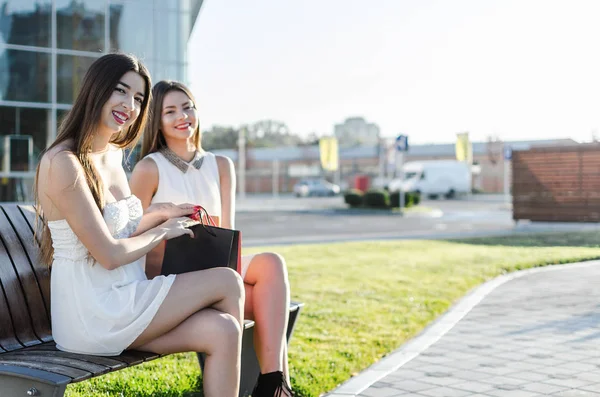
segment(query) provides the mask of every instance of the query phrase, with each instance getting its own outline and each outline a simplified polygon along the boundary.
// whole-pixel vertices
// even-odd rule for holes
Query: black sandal
[[[252,397],[293,397],[294,394],[285,377],[282,371],[276,371],[265,374],[260,374],[256,385],[252,393]]]

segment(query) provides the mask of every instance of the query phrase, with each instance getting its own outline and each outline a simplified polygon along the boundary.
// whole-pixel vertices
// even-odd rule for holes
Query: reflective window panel
[[[0,2],[0,42],[11,44],[44,47],[49,47],[51,44],[51,13],[52,9],[50,0],[4,0]]]
[[[154,57],[154,38],[156,34],[154,31],[154,10],[146,5],[148,3],[131,2],[125,1],[120,3],[110,4],[109,10],[110,40],[109,46],[110,50],[118,49],[124,52],[132,53],[139,57],[142,61],[149,60]]]
[[[7,177],[2,177],[0,180],[0,202],[24,202],[33,203],[34,201],[33,191],[34,177],[19,178]]]
[[[183,81],[183,76],[179,75],[182,69],[178,64],[157,63],[152,71],[152,75],[153,83],[163,80],[172,80]]]
[[[30,102],[50,102],[50,54],[27,51],[9,50],[0,48],[0,100],[6,100]]]
[[[58,48],[88,51],[104,51],[105,45],[105,10],[106,4],[105,0],[56,0],[57,38],[57,44]]]
[[[69,112],[68,110],[58,109],[56,115],[56,130],[58,134],[59,127],[64,118],[67,114]]]
[[[37,163],[40,153],[46,148],[49,122],[49,110],[45,109],[28,108],[7,106],[0,106],[0,120],[2,120],[0,127],[0,151],[2,155],[2,159],[0,159],[0,171],[35,171],[34,167]],[[31,153],[29,153],[29,144],[30,140],[32,144]],[[11,155],[7,155],[7,147],[10,151]]]
[[[181,14],[171,11],[162,13],[160,22],[155,24],[154,36],[156,41],[157,55],[156,59],[163,62],[167,61],[174,62],[184,62],[183,58],[184,50],[187,46],[187,42],[189,30],[189,14]]]
[[[66,55],[57,55],[57,103],[71,104],[77,96],[84,76],[89,67],[97,58]]]
[[[110,0],[110,4],[123,4],[138,5],[143,5],[147,7],[152,7],[152,6],[156,9],[165,10],[188,11],[194,5],[198,5],[197,3],[202,0]]]
[[[189,11],[191,7],[191,3],[195,3],[200,0],[154,0],[154,7],[161,9],[167,9],[181,11]]]

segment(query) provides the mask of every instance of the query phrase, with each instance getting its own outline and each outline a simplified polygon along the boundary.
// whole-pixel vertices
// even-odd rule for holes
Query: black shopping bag
[[[229,267],[241,274],[241,231],[200,224],[190,227],[194,233],[194,238],[184,235],[173,239],[167,240],[161,273],[163,275],[176,274],[219,267]]]

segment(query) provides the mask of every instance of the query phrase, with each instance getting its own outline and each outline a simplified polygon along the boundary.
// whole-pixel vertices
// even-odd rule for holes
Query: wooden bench
[[[158,354],[129,350],[119,356],[109,357],[73,354],[57,350],[52,338],[50,316],[50,275],[46,266],[38,262],[39,251],[33,240],[35,213],[32,206],[9,203],[1,203],[0,209],[0,393],[2,397],[30,396],[63,397],[67,384],[78,382],[159,358]],[[260,373],[253,345],[253,321],[246,321],[243,337],[240,396],[249,396]],[[303,304],[291,303],[287,336],[289,341],[298,315]],[[200,365],[203,366],[203,356],[198,354]]]

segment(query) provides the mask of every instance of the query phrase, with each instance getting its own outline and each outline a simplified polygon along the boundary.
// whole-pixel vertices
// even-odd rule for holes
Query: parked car
[[[336,195],[340,193],[340,187],[323,179],[316,180],[302,180],[295,184],[293,188],[293,191],[296,197],[321,196],[332,196]]]
[[[390,181],[387,187],[390,192],[398,191],[402,186],[402,190],[406,192],[416,192],[431,198],[442,196],[449,198],[468,193],[471,187],[469,170],[466,163],[452,160],[432,160],[430,161],[417,161],[405,163],[402,169],[404,176],[403,180],[397,179]]]

